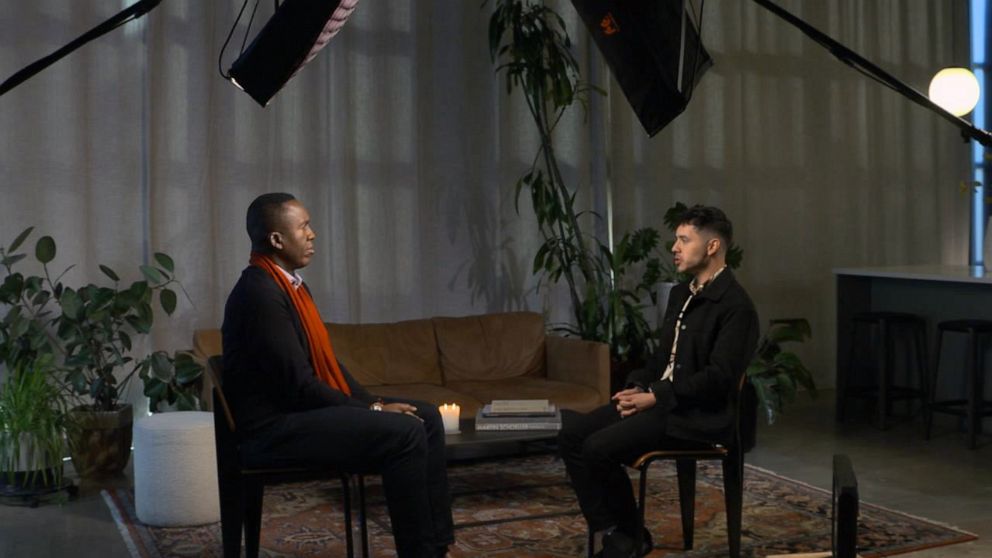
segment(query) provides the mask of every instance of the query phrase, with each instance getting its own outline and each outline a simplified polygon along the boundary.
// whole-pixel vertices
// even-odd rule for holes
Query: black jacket
[[[645,368],[631,372],[627,384],[650,388],[655,394],[658,405],[670,410],[666,424],[666,435],[678,438],[729,444],[733,428],[735,398],[738,384],[756,349],[759,328],[757,314],[751,299],[728,268],[723,271],[690,302],[684,316],[677,349],[673,381],[660,381],[669,359],[678,315],[690,292],[688,283],[679,284],[672,289],[665,314],[659,350],[648,358]]]
[[[310,360],[309,347],[300,319],[290,299],[264,270],[252,265],[245,269],[227,300],[222,329],[224,368],[223,386],[239,428],[249,430],[273,420],[277,415],[335,405],[369,406],[374,397],[342,367],[342,372],[352,392],[350,397],[316,378]]]

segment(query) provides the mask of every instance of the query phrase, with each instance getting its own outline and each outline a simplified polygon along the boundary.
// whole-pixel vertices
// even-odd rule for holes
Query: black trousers
[[[243,444],[245,461],[252,466],[322,465],[355,473],[381,474],[398,556],[415,558],[436,556],[439,549],[454,542],[450,495],[447,480],[443,423],[436,406],[420,401],[387,398],[385,402],[404,402],[414,405],[423,422],[405,414],[372,411],[358,407],[337,406],[284,415],[271,424],[255,430]]]
[[[612,402],[586,414],[568,410],[562,410],[562,428],[559,434],[559,450],[571,483],[577,495],[581,510],[590,528],[597,531],[615,526],[632,537],[637,536],[640,528],[633,488],[624,466],[631,463],[642,454],[657,447],[667,439],[664,433],[668,410],[656,407],[622,419]]]

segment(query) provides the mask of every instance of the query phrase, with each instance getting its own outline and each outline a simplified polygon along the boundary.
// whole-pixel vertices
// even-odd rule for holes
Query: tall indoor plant
[[[566,282],[572,307],[572,321],[561,329],[586,339],[604,342],[610,345],[611,356],[615,363],[637,363],[652,349],[657,337],[644,314],[647,307],[655,302],[654,285],[660,276],[660,263],[657,252],[660,237],[656,229],[644,228],[625,234],[614,249],[583,230],[582,220],[574,205],[576,192],[567,185],[560,170],[554,143],[554,130],[568,109],[577,103],[584,105],[594,87],[580,81],[576,62],[571,52],[571,44],[562,18],[544,3],[521,0],[495,0],[489,28],[490,52],[498,71],[505,74],[508,93],[520,90],[537,129],[540,145],[532,165],[516,184],[516,196],[528,189],[543,241],[534,258],[533,270],[551,283]]]
[[[0,295],[0,301],[8,306],[5,320],[15,324],[13,333],[20,333],[25,342],[1,356],[8,365],[11,361],[34,359],[51,354],[60,380],[79,402],[70,413],[75,430],[70,439],[70,449],[77,472],[84,477],[120,473],[129,460],[133,414],[131,405],[122,400],[126,387],[134,376],[173,362],[172,357],[160,350],[138,358],[132,354],[135,339],[150,332],[154,319],[153,304],[156,300],[163,311],[171,316],[177,305],[176,285],[181,287],[174,277],[174,263],[167,254],[154,253],[155,265],[139,266],[143,278],[125,287],[113,269],[100,264],[99,269],[110,281],[110,286],[88,283],[74,288],[62,280],[72,265],[54,277],[49,265],[56,258],[56,243],[50,236],[43,236],[35,243],[34,258],[41,268],[40,275],[24,275],[14,268],[28,256],[17,251],[33,230],[28,227],[7,249],[0,247],[0,259],[6,273]]]

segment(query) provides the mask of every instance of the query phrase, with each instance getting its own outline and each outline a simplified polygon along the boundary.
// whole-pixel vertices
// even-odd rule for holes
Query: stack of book
[[[495,400],[478,410],[475,427],[476,431],[510,430],[561,430],[561,415],[559,409],[547,400]]]

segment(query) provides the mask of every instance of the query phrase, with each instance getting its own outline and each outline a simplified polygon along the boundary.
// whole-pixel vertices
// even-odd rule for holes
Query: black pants
[[[632,537],[638,534],[640,527],[632,486],[624,465],[631,463],[642,454],[659,446],[666,438],[664,431],[668,410],[656,407],[622,419],[612,402],[585,414],[565,409],[562,413],[562,428],[559,435],[559,449],[572,485],[577,495],[581,510],[591,530],[597,531],[615,526]]]
[[[252,432],[249,440],[244,443],[245,460],[252,466],[324,465],[349,472],[381,474],[398,556],[415,558],[436,556],[438,549],[454,542],[450,497],[447,480],[443,423],[436,406],[425,402],[387,398],[386,402],[400,401],[414,405],[423,422],[405,414],[372,411],[358,407],[329,407],[281,416],[275,423]]]

